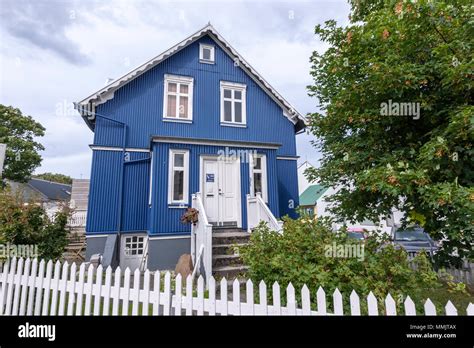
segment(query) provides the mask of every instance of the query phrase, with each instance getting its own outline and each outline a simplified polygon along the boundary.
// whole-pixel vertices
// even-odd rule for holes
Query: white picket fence
[[[212,276],[205,294],[204,280],[202,276],[197,279],[197,292],[189,275],[185,283],[179,274],[172,281],[170,272],[146,272],[140,273],[138,269],[134,271],[132,284],[131,271],[127,268],[123,273],[119,267],[113,272],[109,266],[105,271],[105,279],[102,266],[95,268],[91,265],[86,269],[85,264],[81,264],[77,273],[76,264],[53,262],[14,258],[3,266],[0,281],[0,315],[183,315],[354,315],[361,315],[361,299],[354,290],[350,296],[350,313],[344,313],[343,296],[337,288],[332,295],[332,311],[328,310],[327,297],[323,289],[319,288],[316,294],[317,308],[311,308],[311,293],[306,285],[301,290],[301,304],[297,303],[295,290],[291,283],[286,287],[286,305],[281,304],[281,290],[279,284],[275,282],[272,286],[272,305],[267,302],[267,286],[263,281],[258,284],[258,304],[254,300],[254,285],[250,279],[245,284],[245,300],[241,299],[241,285],[236,279],[232,284],[232,295],[228,294],[228,283],[223,278],[218,285]],[[379,310],[377,298],[370,292],[367,298],[368,315],[414,315],[419,314],[436,315],[437,311],[432,301],[427,300],[423,307],[416,310],[414,303],[408,296],[404,302],[404,313],[397,313],[395,300],[389,294],[385,300],[385,311]],[[449,300],[444,309],[440,310],[437,314],[458,315],[457,310]],[[471,302],[467,309],[467,315],[474,315],[474,306]]]

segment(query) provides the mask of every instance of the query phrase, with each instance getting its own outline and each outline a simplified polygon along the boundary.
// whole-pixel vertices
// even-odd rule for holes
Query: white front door
[[[228,158],[222,159],[215,157],[204,157],[203,162],[201,176],[201,184],[203,200],[209,222],[218,226],[240,226],[240,164],[239,159],[234,159]]]
[[[120,266],[123,271],[128,267],[133,272],[136,268],[140,268],[146,254],[147,243],[148,244],[146,235],[142,235],[132,234],[134,235],[123,234],[121,237],[121,245]]]

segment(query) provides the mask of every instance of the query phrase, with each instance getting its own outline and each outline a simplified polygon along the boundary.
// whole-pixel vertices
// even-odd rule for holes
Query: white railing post
[[[198,221],[195,226],[192,226],[191,246],[191,250],[193,257],[193,264],[194,266],[193,277],[201,272],[198,268],[202,264],[205,273],[206,287],[207,287],[210,276],[212,276],[212,226],[208,221],[204,206],[202,200],[200,191],[192,195],[192,207],[198,210],[199,214],[198,217]],[[197,255],[196,253],[199,248],[199,252]]]

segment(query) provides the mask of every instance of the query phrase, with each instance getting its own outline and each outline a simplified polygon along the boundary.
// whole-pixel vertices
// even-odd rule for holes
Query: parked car
[[[367,237],[365,233],[364,229],[360,228],[348,228],[347,230],[347,234],[350,239],[365,240]]]
[[[409,227],[411,228],[400,229],[402,228],[397,229],[394,234],[393,239],[394,244],[398,245],[406,250],[410,258],[413,257],[420,252],[424,251],[430,255],[428,256],[433,256],[438,251],[439,247],[437,242],[432,239],[429,235],[423,228],[419,227]]]

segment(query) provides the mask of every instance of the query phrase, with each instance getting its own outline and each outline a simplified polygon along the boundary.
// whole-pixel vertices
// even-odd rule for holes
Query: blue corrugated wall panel
[[[127,146],[131,147],[148,148],[150,136],[155,135],[167,136],[209,138],[227,140],[269,142],[283,144],[276,154],[280,155],[296,155],[296,146],[293,124],[284,116],[280,107],[239,67],[234,65],[234,61],[215,43],[215,64],[203,64],[199,62],[199,43],[214,43],[210,37],[205,36],[161,63],[115,92],[114,98],[97,107],[96,112],[128,124],[128,135]],[[193,115],[193,123],[189,124],[166,122],[162,120],[163,108],[164,74],[170,74],[190,76],[194,78]],[[247,84],[247,128],[226,127],[220,125],[220,80]],[[96,123],[94,144],[99,145],[122,146],[122,128],[117,124],[98,118]]]
[[[150,208],[150,234],[156,234],[158,233],[163,234],[190,233],[190,226],[181,223],[180,218],[186,208],[169,207],[167,202],[168,196],[168,171],[169,149],[188,149],[190,170],[189,177],[189,201],[191,204],[191,194],[199,191],[200,165],[200,155],[217,155],[219,150],[225,150],[225,148],[220,146],[174,144],[155,143],[154,148],[152,196],[152,204]],[[266,150],[258,149],[257,152],[266,154],[267,160],[269,206],[272,212],[279,217],[276,162],[276,150]],[[249,165],[241,160],[240,176],[241,174],[241,205],[243,229],[247,228],[246,221],[246,196],[249,192],[250,188],[249,175]],[[240,148],[231,148],[235,150],[245,150]]]
[[[297,172],[297,162],[293,160],[283,160],[279,159],[276,164],[277,170],[278,181],[279,203],[280,212],[281,216],[289,215],[292,219],[298,217],[295,209],[299,204]]]

